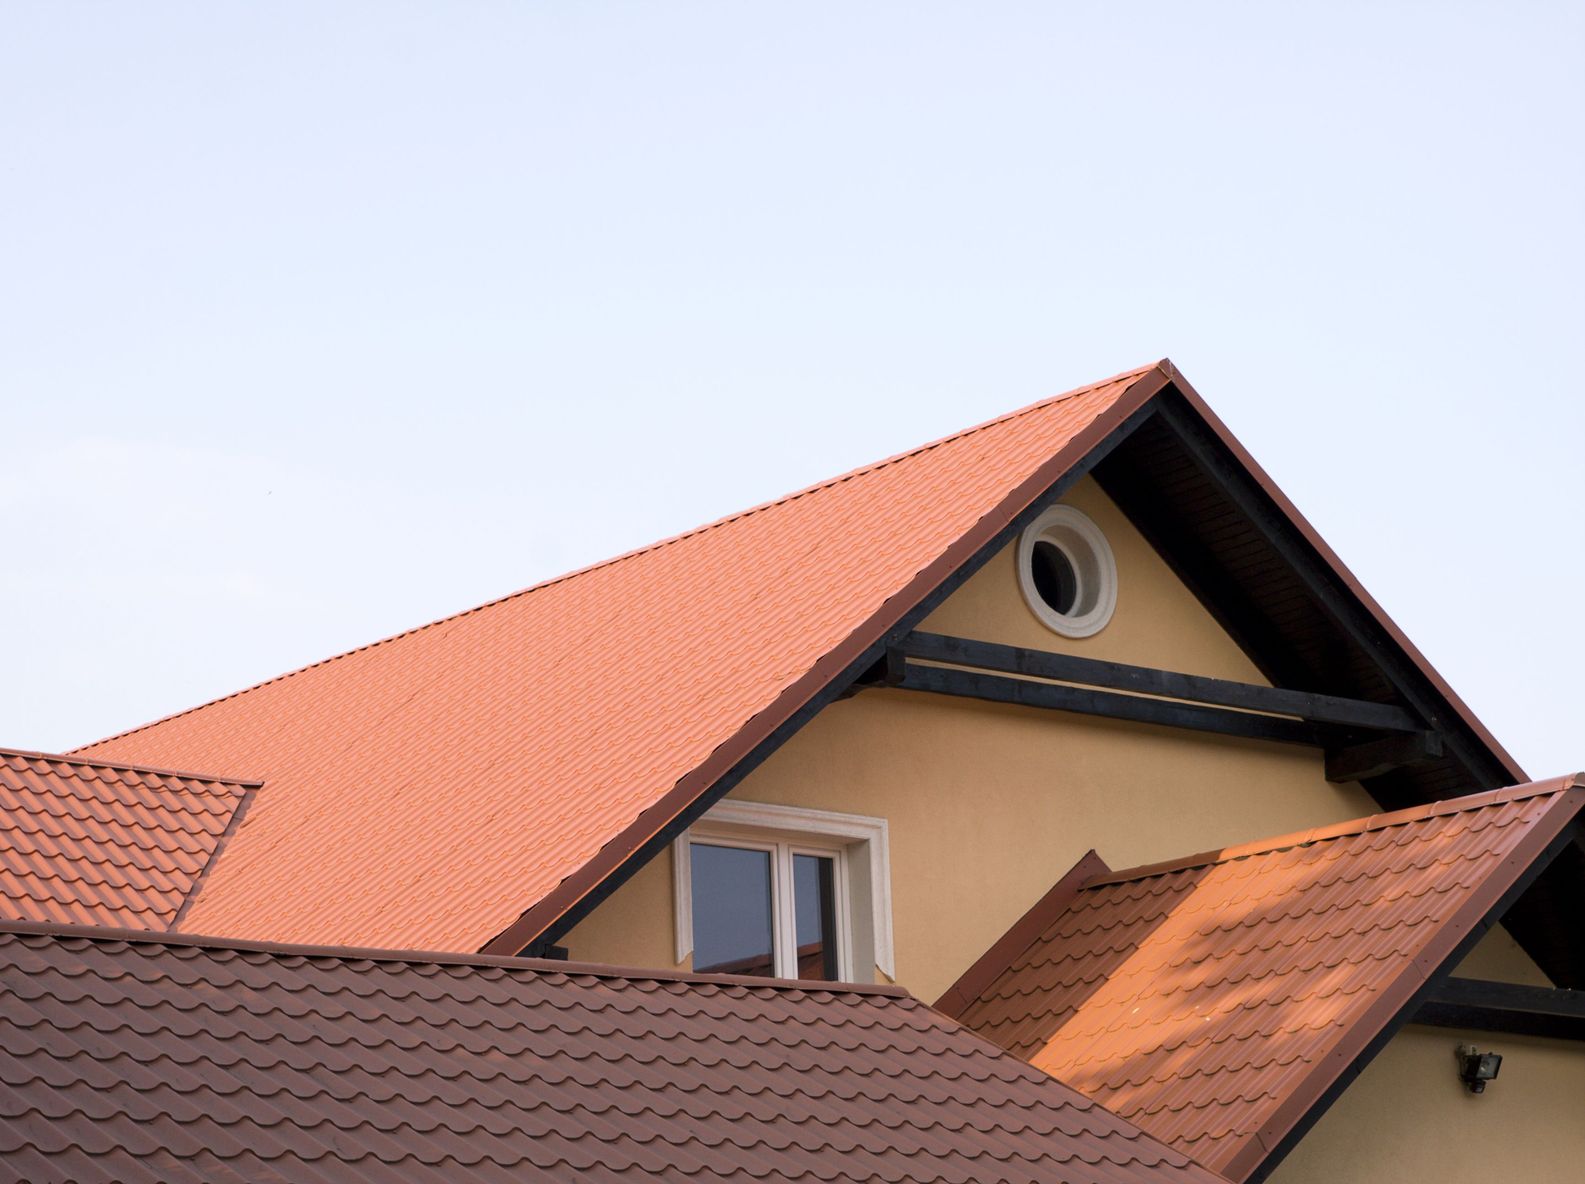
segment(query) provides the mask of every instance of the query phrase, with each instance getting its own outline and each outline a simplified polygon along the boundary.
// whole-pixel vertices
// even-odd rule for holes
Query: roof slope
[[[1494,906],[1573,822],[1585,797],[1573,777],[1503,790],[1333,826],[1129,872],[1090,874],[1049,895],[1020,925],[1026,937],[993,951],[1000,965],[978,965],[938,1004],[979,1032],[1233,1180],[1245,1179],[1312,1108],[1330,1083],[1402,1012],[1416,990],[1480,928]]]
[[[1042,1181],[1211,1184],[1219,1178],[894,988],[837,989],[757,980],[627,975],[604,968],[513,960],[267,947],[0,924],[0,1156],[16,1176],[34,1179],[301,1181],[743,1180]]]
[[[1139,403],[1169,380],[1165,363],[1090,386],[665,542],[328,661],[83,750],[99,756],[257,770],[270,782],[183,923],[185,931],[263,938],[472,950],[483,946],[608,846],[620,856],[656,832],[704,788],[678,785],[741,737],[751,720],[768,733],[957,565],[953,550],[988,524],[998,530],[1094,443],[1120,407]]]
[[[9,919],[163,930],[173,925],[256,783],[0,748],[0,911]]]

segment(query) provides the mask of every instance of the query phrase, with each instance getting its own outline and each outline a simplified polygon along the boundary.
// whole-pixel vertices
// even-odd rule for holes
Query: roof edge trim
[[[1437,930],[1407,968],[1382,987],[1373,1003],[1298,1082],[1288,1097],[1226,1165],[1225,1174],[1232,1180],[1248,1184],[1262,1182],[1409,1020],[1427,989],[1451,974],[1466,955],[1570,842],[1578,841],[1585,790],[1571,777],[1558,780],[1557,797],[1499,865]]]
[[[155,931],[0,919],[0,932],[78,940],[133,943],[261,953],[281,957],[328,958],[341,960],[508,969],[625,980],[670,982],[897,998],[914,998],[904,987],[892,985],[767,978],[738,975],[688,973],[590,963],[483,954],[460,954],[432,951],[294,944]]]
[[[1111,870],[1095,850],[1091,849],[1050,889],[949,987],[931,1006],[954,1020],[959,1020],[989,985],[1007,969],[1072,902],[1086,886],[1107,876]]]
[[[1103,874],[1084,884],[1085,888],[1125,883],[1305,846],[1317,842],[1366,833],[1436,817],[1476,810],[1493,805],[1561,792],[1585,783],[1585,774],[1576,773],[1546,780],[1527,783],[1364,817],[1174,859]]]
[[[217,864],[221,855],[239,829],[245,817],[261,790],[262,785],[248,785],[243,787],[243,793],[231,813],[221,833],[166,928],[166,932],[174,933],[179,930],[180,926],[205,886],[212,870]]]
[[[0,747],[0,758],[11,756],[33,760],[52,761],[75,766],[102,767],[210,783],[236,786],[247,789],[257,789],[263,785],[265,779],[221,776],[189,770],[183,770],[83,755],[77,750],[65,753],[54,753],[4,747]]]
[[[1185,401],[1270,499],[1282,515],[1344,587],[1428,683],[1432,691],[1446,702],[1456,717],[1507,771],[1514,783],[1528,782],[1529,776],[1366,589],[1342,560],[1204,400],[1182,373],[1168,358],[1160,363]]]

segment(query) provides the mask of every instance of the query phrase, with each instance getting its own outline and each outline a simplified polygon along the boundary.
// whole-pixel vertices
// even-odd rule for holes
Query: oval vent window
[[[1018,551],[1019,581],[1027,605],[1044,624],[1063,636],[1078,638],[1094,635],[1108,623],[1116,607],[1116,569],[1114,557],[1104,535],[1091,519],[1071,506],[1060,505],[1047,509],[1022,534]]]

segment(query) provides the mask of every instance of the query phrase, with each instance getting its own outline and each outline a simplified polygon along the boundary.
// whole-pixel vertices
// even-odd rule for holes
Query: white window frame
[[[888,833],[886,819],[754,802],[721,801],[673,844],[676,946],[676,961],[683,964],[694,952],[690,847],[694,841],[770,851],[773,864],[773,960],[776,977],[796,977],[796,930],[792,884],[792,856],[798,853],[835,858],[834,881],[839,980],[872,981],[869,962],[895,981],[891,919]]]
[[[1028,608],[1046,627],[1067,638],[1082,639],[1100,632],[1112,619],[1117,603],[1118,581],[1115,557],[1103,532],[1086,514],[1071,505],[1061,504],[1047,508],[1023,532],[1018,543],[1017,568],[1020,590]],[[1036,585],[1032,563],[1034,547],[1043,541],[1059,549],[1071,564],[1076,584],[1076,602],[1073,611],[1063,614],[1045,602]]]

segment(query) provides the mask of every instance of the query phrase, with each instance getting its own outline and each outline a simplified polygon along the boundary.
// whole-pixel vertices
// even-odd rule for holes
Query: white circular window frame
[[[1114,555],[1101,529],[1087,516],[1072,506],[1059,505],[1049,508],[1024,530],[1020,539],[1017,558],[1020,589],[1028,607],[1041,622],[1055,632],[1070,639],[1094,636],[1110,622],[1116,607],[1117,575]],[[1046,541],[1061,550],[1071,563],[1077,582],[1074,612],[1061,614],[1042,599],[1034,581],[1032,560],[1035,544]]]

